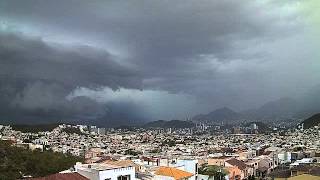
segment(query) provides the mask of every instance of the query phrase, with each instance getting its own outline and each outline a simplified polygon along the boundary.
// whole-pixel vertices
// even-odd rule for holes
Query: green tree
[[[0,141],[0,179],[4,179],[9,180],[14,179],[18,179],[25,175],[30,175],[34,177],[39,177],[44,176],[62,171],[68,169],[73,166],[77,162],[82,162],[84,158],[76,157],[60,153],[56,153],[51,151],[46,151],[42,152],[38,150],[33,151],[13,146],[9,143],[4,141]]]
[[[214,179],[224,180],[226,175],[229,173],[222,168],[223,167],[213,165],[203,164],[198,170],[199,174],[206,175],[210,176],[208,177],[210,178],[214,177]]]
[[[129,155],[136,156],[140,154],[142,154],[142,153],[138,151],[134,151],[133,149],[128,149],[126,150],[125,151],[125,155]]]

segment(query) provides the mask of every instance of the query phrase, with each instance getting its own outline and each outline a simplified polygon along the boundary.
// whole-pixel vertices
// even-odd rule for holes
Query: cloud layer
[[[317,50],[319,40],[315,30],[319,26],[309,17],[315,14],[313,10],[305,11],[305,6],[311,2],[266,0],[260,1],[216,0],[134,1],[97,1],[36,1],[0,0],[0,69],[2,106],[9,108],[18,108],[30,111],[34,110],[48,112],[53,111],[71,117],[79,115],[108,118],[107,109],[115,109],[116,115],[109,115],[113,119],[117,119],[117,115],[122,119],[142,119],[183,118],[201,112],[206,112],[218,107],[227,106],[240,110],[255,107],[267,101],[286,96],[300,96],[306,91],[317,84],[320,74],[317,69],[319,54]],[[128,112],[125,117],[120,115],[121,108]],[[131,98],[127,99],[123,94],[130,94]],[[83,108],[88,110],[82,114]]]

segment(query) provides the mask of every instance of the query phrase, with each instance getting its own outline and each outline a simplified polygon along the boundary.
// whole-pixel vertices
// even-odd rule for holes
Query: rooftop
[[[82,165],[77,165],[76,164],[77,168],[82,169],[89,169],[99,171],[109,170],[123,168],[121,167],[116,165],[104,164],[80,164]]]
[[[77,173],[57,173],[55,174],[49,175],[44,177],[34,178],[28,178],[28,180],[89,180],[89,179]]]
[[[155,173],[157,175],[173,177],[176,180],[178,180],[186,178],[193,176],[193,174],[176,168],[171,167],[167,167],[161,166],[163,167],[159,167]]]

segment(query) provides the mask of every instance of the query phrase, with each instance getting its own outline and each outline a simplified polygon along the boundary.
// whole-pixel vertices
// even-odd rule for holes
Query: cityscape
[[[0,0],[0,180],[320,180],[320,0]]]
[[[298,176],[305,178],[312,178],[319,177],[320,173],[320,124],[307,129],[303,128],[303,123],[294,128],[286,130],[278,130],[274,129],[260,134],[258,124],[253,123],[246,127],[235,126],[230,129],[222,129],[217,125],[212,126],[200,123],[193,127],[187,128],[132,127],[127,129],[115,128],[104,128],[95,126],[81,125],[61,124],[49,131],[29,132],[22,132],[14,129],[9,125],[0,125],[0,141],[8,141],[14,146],[35,151],[52,151],[79,157],[83,157],[83,161],[77,162],[71,167],[60,172],[60,178],[81,179],[186,179],[192,180],[201,179],[205,180],[218,178],[234,180],[239,179],[280,179]],[[207,167],[216,167],[216,170],[206,171]],[[31,179],[27,173],[22,177]]]

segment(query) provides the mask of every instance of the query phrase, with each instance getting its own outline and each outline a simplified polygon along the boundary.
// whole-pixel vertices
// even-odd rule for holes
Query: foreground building
[[[75,171],[81,175],[91,180],[136,180],[135,175],[135,168],[131,166],[120,166],[108,164],[87,164],[77,163],[75,166]]]
[[[26,180],[89,180],[89,179],[83,176],[78,173],[58,173],[50,175],[44,177],[34,178],[29,178]]]

